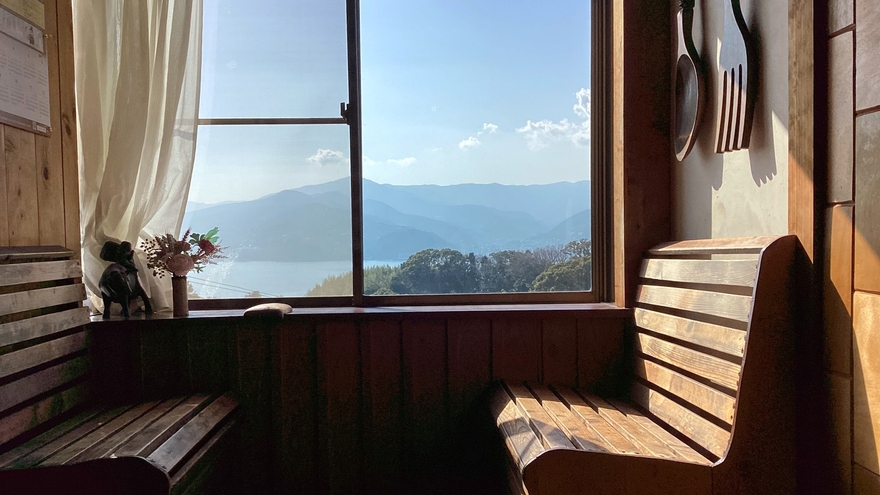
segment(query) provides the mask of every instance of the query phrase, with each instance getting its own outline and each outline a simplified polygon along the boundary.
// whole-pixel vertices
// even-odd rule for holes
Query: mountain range
[[[419,250],[430,248],[451,248],[467,253],[485,254],[506,249],[530,249],[591,237],[590,183],[586,181],[537,185],[465,184],[445,186],[429,185],[405,186],[382,184],[364,180],[364,257],[368,260],[402,261]],[[210,204],[188,203],[183,225],[199,233],[218,226],[222,244],[231,255],[242,261],[323,261],[351,259],[350,180],[341,180],[283,191],[250,201]]]

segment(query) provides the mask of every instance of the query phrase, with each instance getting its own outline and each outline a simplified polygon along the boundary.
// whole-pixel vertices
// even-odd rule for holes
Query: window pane
[[[339,103],[348,101],[345,0],[205,0],[200,118],[215,118],[339,117]]]
[[[207,267],[202,273],[191,273],[188,278],[199,297],[212,298],[303,296],[328,277],[349,273],[352,269],[350,180],[348,127],[344,125],[317,126],[202,126],[199,131],[194,174],[183,226],[200,234],[219,226],[219,236],[227,258]],[[338,281],[327,289],[329,295],[351,295],[351,284]]]
[[[591,285],[590,246],[590,1],[564,0],[549,3],[526,0],[422,0],[361,0],[364,179],[365,293],[387,294],[587,290]],[[388,265],[386,269],[370,269],[374,265]]]

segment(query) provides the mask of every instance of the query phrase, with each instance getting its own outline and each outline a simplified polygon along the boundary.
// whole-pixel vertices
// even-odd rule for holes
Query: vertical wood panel
[[[38,182],[39,218],[39,243],[45,245],[66,245],[64,206],[64,184],[61,143],[60,87],[57,28],[45,41],[46,52],[48,60],[48,76],[50,83],[50,124],[52,128],[50,137],[35,135],[35,148]],[[57,26],[56,0],[47,0],[45,4],[46,25],[50,30]]]
[[[397,321],[379,321],[366,324],[361,333],[362,351],[362,371],[364,447],[364,480],[367,493],[400,493],[403,439],[402,422],[401,328]]]
[[[149,398],[182,394],[188,391],[189,383],[186,366],[186,335],[178,326],[159,328],[146,328],[139,332],[140,346],[140,358],[143,371],[141,375],[143,393]]]
[[[276,418],[275,422],[274,469],[277,493],[317,493],[317,445],[317,398],[315,336],[314,328],[310,325],[281,325],[273,339],[273,369],[276,373],[276,383],[273,387],[273,401]]]
[[[353,322],[327,323],[317,328],[318,381],[321,402],[320,407],[321,412],[319,426],[321,472],[323,477],[322,483],[330,494],[349,494],[355,492],[359,486],[361,458],[359,416],[360,376],[359,337],[357,328]]]
[[[472,411],[472,406],[479,395],[491,380],[491,351],[492,327],[491,320],[485,319],[470,320],[454,319],[447,322],[448,346],[448,365],[449,369],[448,380],[449,416],[454,425],[462,415]]]
[[[577,320],[573,318],[548,318],[543,321],[542,351],[543,355],[543,383],[548,384],[566,386],[576,386],[578,377],[577,364],[578,352],[577,339],[578,335],[577,328]]]
[[[824,352],[825,368],[847,376],[851,376],[852,360],[852,304],[853,282],[853,207],[840,205],[826,209],[824,296],[825,324],[825,339]]]
[[[624,322],[616,319],[578,319],[578,386],[584,389],[605,394],[612,394],[629,381],[622,373],[624,350]]]
[[[8,197],[7,176],[7,168],[6,164],[5,153],[0,153],[0,246],[6,246],[10,245],[10,241],[8,227],[8,214],[7,201]],[[5,142],[5,126],[0,124],[0,143]]]
[[[39,245],[38,197],[34,134],[15,128],[6,126],[5,132],[4,147],[7,172],[7,197],[9,237],[11,245]]]
[[[228,390],[229,384],[228,346],[224,329],[215,325],[197,324],[192,324],[186,333],[188,374],[190,381],[190,391],[222,393]]]
[[[439,461],[444,458],[446,422],[446,405],[445,401],[446,381],[446,330],[445,321],[438,320],[428,321],[404,321],[402,329],[403,335],[404,390],[406,394],[404,404],[405,437],[404,441],[407,466],[410,470],[407,476],[409,480],[436,480],[441,474],[443,468]]]
[[[58,132],[61,138],[64,193],[64,209],[66,246],[76,251],[79,259],[80,237],[80,221],[78,159],[76,128],[76,111],[72,17],[72,0],[55,0],[56,4],[57,31],[59,55],[60,121]]]
[[[536,319],[527,317],[514,320],[497,319],[493,320],[492,329],[493,353],[493,372],[494,378],[507,380],[511,382],[530,381],[541,381],[541,333]]]

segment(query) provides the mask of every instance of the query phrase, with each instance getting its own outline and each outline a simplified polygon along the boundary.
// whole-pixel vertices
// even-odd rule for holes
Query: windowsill
[[[609,303],[575,303],[571,304],[513,304],[467,305],[407,306],[381,307],[328,307],[296,308],[284,316],[285,320],[320,318],[362,318],[415,317],[419,318],[462,315],[473,317],[483,314],[487,316],[519,315],[526,314],[534,315],[566,313],[573,317],[590,319],[625,318],[632,314],[631,309],[619,307]],[[233,310],[195,310],[185,317],[175,317],[169,312],[155,313],[149,316],[140,313],[134,315],[127,320],[118,315],[104,321],[101,315],[91,316],[92,324],[128,322],[188,320],[235,319],[244,318],[242,308]]]

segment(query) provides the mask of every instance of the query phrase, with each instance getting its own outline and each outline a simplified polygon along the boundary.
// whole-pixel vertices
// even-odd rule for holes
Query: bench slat
[[[615,448],[592,427],[573,414],[549,388],[543,385],[532,385],[531,388],[540,401],[543,408],[553,417],[557,424],[567,435],[570,441],[582,450],[594,452],[618,452]]]
[[[86,297],[85,286],[80,284],[62,286],[31,290],[24,292],[16,292],[0,295],[0,316],[73,303],[82,303]]]
[[[508,385],[509,391],[516,400],[518,405],[526,412],[532,426],[540,435],[541,440],[547,449],[560,448],[574,448],[567,436],[558,426],[553,419],[541,406],[537,400],[525,386],[521,385]]]
[[[17,460],[33,452],[59,437],[64,435],[81,426],[99,414],[98,410],[89,410],[63,422],[52,429],[39,435],[25,443],[14,448],[0,455],[0,468],[5,468],[9,466]]]
[[[37,402],[29,405],[12,413],[0,420],[0,444],[5,443],[35,427],[47,422],[85,403],[90,397],[90,389],[85,383],[79,383],[56,393]]]
[[[735,399],[728,395],[655,363],[638,357],[635,364],[635,374],[657,388],[661,388],[721,420],[732,426],[735,404]]]
[[[516,404],[514,399],[509,396],[506,390],[503,389],[494,395],[491,406],[493,414],[496,419],[496,426],[501,429],[507,447],[514,457],[520,469],[524,467],[544,451],[543,445],[529,425],[528,420]]]
[[[102,424],[97,428],[86,434],[41,462],[40,465],[48,466],[65,464],[72,461],[86,450],[96,445],[115,434],[118,431],[139,417],[157,403],[149,402],[141,404],[129,409],[107,421]]]
[[[643,354],[695,374],[721,386],[731,389],[737,389],[741,367],[737,364],[672,343],[664,341],[643,333],[636,333],[635,349]]]
[[[64,337],[16,351],[0,356],[0,378],[4,378],[14,374],[86,349],[87,335],[84,330]]]
[[[83,376],[89,371],[90,359],[89,355],[81,355],[4,385],[0,387],[0,412],[4,411]]]
[[[608,400],[612,405],[655,436],[663,441],[671,448],[681,455],[681,457],[690,462],[705,465],[709,465],[713,462],[706,458],[676,437],[630,405],[617,400]]]
[[[748,323],[751,307],[751,297],[739,295],[663,286],[645,285],[639,285],[636,298],[639,304],[645,304],[719,317]]]
[[[704,347],[742,358],[744,352],[746,332],[742,330],[698,321],[641,308],[634,308],[634,323],[639,327],[687,342]]]
[[[141,431],[118,449],[115,454],[119,457],[126,456],[147,456],[167,439],[178,429],[198,412],[210,398],[206,395],[193,395],[180,403],[174,408]]]
[[[133,437],[173,408],[184,399],[181,397],[165,400],[151,408],[112,436],[82,452],[74,459],[78,462],[96,459],[113,455],[119,447],[127,442]]]
[[[730,432],[721,428],[671,400],[656,391],[650,389],[639,383],[633,383],[633,397],[635,401],[651,413],[689,438],[719,458],[723,456],[727,449],[730,436]]]
[[[178,430],[166,441],[147,457],[149,459],[168,473],[173,473],[188,454],[194,451],[199,444],[206,439],[211,432],[218,428],[238,406],[237,402],[224,395],[219,397]]]
[[[597,396],[584,393],[583,396],[587,402],[597,410],[599,414],[611,423],[634,443],[641,446],[645,451],[659,457],[675,459],[681,456],[649,432],[644,429],[610,404]]]
[[[75,260],[65,260],[63,261],[57,261],[30,263],[4,264],[0,265],[0,286],[8,286],[75,278],[82,277],[80,262]]]
[[[16,321],[0,324],[0,347],[15,344],[29,340],[43,337],[80,326],[86,325],[90,321],[88,308],[82,307],[48,314]]]
[[[209,438],[207,442],[178,469],[174,473],[171,477],[171,482],[174,487],[181,486],[186,487],[184,494],[191,493],[204,493],[203,487],[200,486],[199,481],[204,475],[205,468],[197,472],[193,469],[204,460],[209,466],[207,470],[212,469],[220,453],[220,449],[218,445],[222,446],[229,441],[228,431],[234,426],[234,422],[229,422],[223,425],[217,433]]]
[[[629,454],[642,454],[643,452],[640,447],[632,442],[612,425],[601,416],[576,393],[572,390],[568,389],[558,389],[557,392],[574,414],[593,428],[619,452]]]
[[[0,263],[5,263],[29,261],[72,258],[76,253],[69,249],[61,246],[53,245],[47,246],[26,246],[0,247]]]
[[[777,237],[765,236],[758,236],[754,237],[738,238],[687,240],[664,243],[649,249],[648,254],[656,256],[677,256],[690,255],[688,256],[723,254],[759,254],[766,246],[774,241]]]
[[[696,284],[719,285],[746,287],[754,287],[757,270],[757,260],[701,260],[679,259],[645,259],[641,265],[640,276],[645,279]]]

